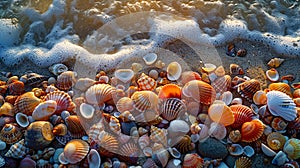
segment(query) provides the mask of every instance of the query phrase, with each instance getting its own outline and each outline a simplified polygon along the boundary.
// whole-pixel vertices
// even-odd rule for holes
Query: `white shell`
[[[209,73],[213,71],[217,68],[216,65],[210,63],[206,63],[205,62],[204,67],[202,67],[203,70]]]
[[[16,121],[18,124],[19,125],[24,128],[28,126],[30,122],[29,123],[28,116],[25,114],[21,113],[17,113],[16,116]]]
[[[186,134],[188,131],[189,133],[190,127],[185,121],[181,120],[174,120],[170,122],[170,126],[168,128],[168,134],[173,137],[182,136]]]
[[[274,151],[266,145],[262,143],[261,146],[262,152],[266,155],[270,157],[274,157],[276,154],[276,152]]]
[[[230,154],[234,156],[239,156],[243,154],[244,152],[243,147],[239,144],[231,144],[231,145],[228,151],[229,151]],[[230,150],[231,147],[233,150]]]
[[[279,91],[271,91],[267,93],[267,104],[268,108],[272,115],[281,117],[288,121],[290,121],[294,120],[297,116],[296,105],[290,97],[284,93]]]
[[[234,98],[231,103],[232,104],[242,104],[242,99],[240,98]]]
[[[82,116],[86,119],[90,119],[94,116],[95,108],[91,105],[84,103],[83,102],[80,106],[80,110],[81,116]]]
[[[66,65],[59,63],[57,64],[55,64],[49,67],[49,71],[53,73],[53,74],[57,76],[62,73],[68,71],[68,67]]]
[[[233,99],[233,94],[229,91],[224,92],[220,97],[220,101],[221,100],[227,105],[229,105],[231,103]]]
[[[246,145],[248,146],[246,146],[243,148],[244,154],[248,157],[252,157],[255,153],[254,149],[250,146]]]
[[[47,120],[51,117],[50,116],[54,114],[57,108],[57,102],[53,100],[48,100],[46,101],[41,103],[37,106],[36,107],[33,112],[32,115],[33,119],[36,120]]]
[[[177,80],[180,78],[182,71],[181,65],[177,62],[172,62],[168,65],[167,70],[167,78],[172,81]]]
[[[175,148],[174,147],[172,148],[168,148],[169,153],[175,158],[177,158],[177,159],[181,157],[181,153]]]
[[[82,90],[80,91],[85,91],[94,84],[95,84],[96,81],[92,79],[88,78],[82,78],[78,79],[74,87],[77,89]]]
[[[116,78],[123,82],[123,83],[127,83],[128,82],[133,78],[134,74],[133,70],[129,69],[120,69],[116,70],[114,74]]]
[[[58,159],[61,164],[68,164],[69,163],[64,156],[64,155],[63,151],[59,156]]]
[[[271,69],[266,71],[266,76],[271,82],[275,82],[279,80],[279,74],[277,70],[273,68]]]
[[[224,125],[214,122],[212,122],[210,126],[209,132],[208,130],[210,136],[215,137],[217,139],[221,140],[225,138],[226,136],[227,130],[226,132],[226,127]]]
[[[287,156],[284,152],[280,151],[279,151],[273,159],[272,162],[272,164],[279,166],[285,165],[283,164],[286,163],[288,160]]]
[[[193,134],[189,137],[191,137],[191,141],[194,143],[198,142],[200,138],[200,135],[198,134]]]
[[[93,149],[91,149],[87,157],[89,165],[89,167],[92,167],[99,168],[101,164],[101,158],[97,150]]]
[[[145,60],[146,65],[152,65],[157,59],[157,54],[155,53],[148,53],[150,54],[146,54],[143,58],[144,62]]]

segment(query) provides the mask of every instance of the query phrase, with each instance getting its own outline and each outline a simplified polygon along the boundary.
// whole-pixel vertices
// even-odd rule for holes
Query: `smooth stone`
[[[228,155],[228,151],[225,145],[219,141],[213,138],[209,138],[204,141],[199,143],[198,148],[198,152],[201,156],[206,157],[208,157],[214,159],[224,158]]]
[[[131,128],[136,127],[136,126],[135,122],[123,122],[119,123],[121,124],[122,133],[128,135],[130,135],[131,129]]]
[[[6,147],[6,143],[4,141],[0,140],[0,150],[4,150]]]
[[[59,159],[58,159],[60,154],[64,151],[64,148],[57,148],[53,156],[53,159],[54,163],[59,163]]]

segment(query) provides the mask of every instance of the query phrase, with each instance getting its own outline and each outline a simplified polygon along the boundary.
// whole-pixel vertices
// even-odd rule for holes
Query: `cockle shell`
[[[293,98],[300,98],[300,89],[295,89],[297,90],[294,90],[293,94]]]
[[[80,122],[79,117],[76,115],[71,115],[65,119],[65,122],[67,126],[69,133],[70,131],[71,136],[75,138],[79,138],[83,136],[84,134],[85,136],[85,131],[83,127]]]
[[[279,91],[271,91],[267,93],[267,106],[272,115],[281,117],[288,121],[290,121],[294,120],[297,116],[296,105],[290,97],[284,93]]]
[[[119,99],[117,103],[116,102],[116,107],[118,111],[122,113],[126,111],[132,111],[134,109],[133,105],[134,107],[134,102],[131,98],[127,97],[122,97],[124,98]]]
[[[251,121],[253,119],[254,115],[253,111],[247,106],[239,104],[237,105],[231,105],[230,108],[232,111],[234,115],[235,121],[234,119],[234,123],[231,126],[234,128],[239,128],[243,123]]]
[[[133,70],[129,69],[119,69],[115,71],[114,74],[114,75],[116,78],[124,83],[127,83],[131,81],[134,76],[134,74]]]
[[[198,154],[194,153],[195,154],[186,154],[184,158],[182,166],[184,167],[182,168],[203,168],[204,166],[204,159],[201,158]]]
[[[155,53],[149,53],[143,56],[143,60],[145,61],[146,65],[152,65],[157,59],[157,54]]]
[[[216,93],[218,93],[222,94],[227,91],[230,90],[231,86],[231,77],[229,75],[225,75],[225,76],[220,77],[215,80],[211,83],[211,86],[215,89]]]
[[[57,106],[57,105],[56,101],[52,100],[48,100],[46,101],[41,103],[37,106],[36,107],[33,112],[32,114],[32,118],[35,120],[45,120],[43,121],[49,120],[50,116],[54,114],[56,110]]]
[[[201,80],[201,77],[199,73],[194,71],[186,71],[182,73],[181,78],[181,82],[184,86],[187,82],[189,82],[193,80]]]
[[[257,91],[253,96],[253,102],[257,105],[265,105],[267,102],[267,97],[265,92],[261,90]]]
[[[106,132],[102,132],[101,134],[100,132],[98,139],[97,138],[96,142],[99,146],[99,149],[98,149],[100,156],[109,157],[111,157],[118,152],[119,148],[119,142],[118,142],[116,137],[111,134]]]
[[[20,95],[24,93],[25,91],[25,86],[23,82],[18,80],[13,80],[9,85],[8,83],[8,88],[9,94],[14,95]]]
[[[216,101],[209,107],[208,112],[208,114],[212,121],[222,124],[225,126],[226,126],[230,125],[234,123],[234,115],[232,111],[226,104],[221,101]]]
[[[65,110],[70,111],[70,112],[74,110],[75,106],[75,105],[72,101],[71,97],[66,93],[62,91],[54,91],[49,93],[44,97],[44,101],[52,100],[56,101],[57,105],[55,113],[59,114],[63,111]]]
[[[66,91],[72,88],[76,82],[76,79],[77,73],[72,71],[68,71],[61,73],[57,78],[56,87],[61,90]]]
[[[277,132],[274,132],[270,133],[267,137],[267,143],[270,148],[275,151],[282,150],[283,147],[286,141],[285,137],[281,134]]]
[[[91,86],[85,93],[85,97],[87,102],[90,104],[103,106],[105,102],[106,102],[112,99],[112,94],[115,90],[115,88],[107,84],[98,84]]]
[[[163,144],[165,147],[167,144],[167,130],[163,129],[164,128],[160,128],[153,126],[151,126],[151,128],[150,132],[151,132],[150,136],[150,140],[157,143]]]
[[[244,71],[239,65],[235,64],[230,64],[230,74],[233,75],[243,75],[244,73]]]
[[[137,91],[136,93],[135,91],[131,97],[134,103],[134,108],[140,112],[143,112],[147,110],[152,109],[154,110],[157,109],[158,104],[158,100],[159,100],[157,95],[153,92],[149,91]]]
[[[173,138],[172,141],[174,141],[170,144],[175,144],[174,147],[181,153],[185,153],[192,150],[193,148],[194,150],[194,147],[191,140],[191,137],[187,135],[182,136],[184,137],[178,137],[174,140]]]
[[[289,85],[285,83],[281,82],[276,82],[278,83],[273,83],[269,85],[268,89],[271,91],[275,90],[278,91],[285,93],[289,96],[291,97],[292,96],[291,91],[291,89]]]
[[[137,81],[138,87],[141,90],[148,90],[150,91],[155,89],[157,85],[156,81],[154,80],[156,79],[154,79],[143,73],[142,73],[140,77]]]
[[[135,143],[127,143],[123,145],[120,148],[120,153],[119,151],[120,159],[121,160],[127,163],[132,164],[136,163],[139,156],[139,149]]]
[[[7,157],[19,158],[23,158],[27,153],[29,151],[27,147],[25,146],[24,139],[21,140],[17,142],[18,143],[13,144],[5,155]]]
[[[178,85],[174,84],[167,84],[163,86],[162,86],[159,91],[158,96],[160,99],[175,98],[181,99],[181,89]]]
[[[266,71],[266,76],[271,82],[275,82],[279,80],[279,72],[274,68],[272,68]]]
[[[69,141],[64,148],[64,152],[63,153],[65,158],[69,163],[74,164],[79,162],[86,156],[89,151],[89,144],[86,142],[82,140],[78,139],[74,139],[74,140]]]
[[[57,76],[62,73],[68,71],[68,67],[66,65],[59,63],[57,64],[55,64],[49,67],[49,71],[53,73],[53,74]]]
[[[209,131],[209,135],[212,137],[216,137],[214,138],[221,140],[225,138],[227,133],[226,127],[223,124],[215,122],[212,122],[210,125]]]
[[[199,102],[206,105],[210,105],[216,98],[216,92],[214,88],[210,85],[202,81],[197,80],[193,80],[185,84],[182,90],[183,95],[187,97],[191,97],[197,102]]]
[[[30,124],[28,123],[30,123],[27,115],[22,113],[17,113],[15,117],[16,119],[17,124],[22,127],[25,128]]]
[[[8,144],[12,144],[18,141],[22,138],[23,134],[22,129],[15,124],[11,123],[9,124],[5,124],[3,128],[1,130],[0,140],[1,140],[7,143]]]
[[[243,157],[241,157],[236,160],[234,168],[251,168],[252,164],[251,158],[250,160],[248,157],[241,156]]]
[[[242,155],[244,151],[242,146],[239,144],[231,144],[228,148],[229,153],[234,156],[238,156]]]
[[[3,102],[5,103],[1,105],[0,110],[0,116],[9,116],[13,117],[15,114],[14,108],[12,104],[7,102]]]
[[[283,148],[283,150],[289,157],[290,158],[296,160],[300,158],[300,140],[295,138],[292,138],[287,141],[286,142]]]
[[[238,85],[237,90],[238,93],[243,97],[250,101],[254,100],[253,99],[253,95],[258,91],[261,89],[259,81],[255,79],[251,79],[251,80],[246,81]]]
[[[239,142],[241,139],[241,134],[239,130],[233,130],[231,131],[230,132],[228,138],[229,141],[235,143]]]
[[[273,68],[275,68],[279,67],[284,60],[285,59],[278,58],[274,58],[270,60],[267,64],[269,66]]]
[[[19,96],[15,102],[15,105],[14,105],[16,112],[21,112],[29,116],[31,115],[35,108],[42,100],[35,96],[34,93],[35,92],[27,92]]]
[[[187,109],[184,103],[184,102],[179,99],[175,98],[168,98],[170,99],[166,99],[163,101],[162,102],[159,107],[160,107],[160,111],[162,118],[163,118],[169,121],[173,120],[182,115],[187,111]]]
[[[178,80],[180,78],[182,71],[181,65],[177,62],[172,62],[168,65],[167,70],[167,78],[172,81]]]
[[[242,139],[240,139],[244,142],[251,142],[255,141],[260,138],[263,134],[265,126],[264,125],[259,119],[258,119],[251,120],[253,121],[243,123],[242,128],[241,126],[241,131]]]

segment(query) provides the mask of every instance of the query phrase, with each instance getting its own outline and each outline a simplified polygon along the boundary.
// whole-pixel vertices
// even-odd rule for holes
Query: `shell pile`
[[[195,167],[224,166],[227,155],[236,159],[231,166],[240,167],[251,167],[255,154],[261,154],[266,156],[274,166],[287,166],[299,162],[300,154],[300,116],[299,89],[292,88],[298,86],[285,79],[278,81],[276,68],[280,65],[274,63],[280,59],[271,60],[268,64],[272,69],[267,71],[267,76],[271,83],[268,88],[263,90],[258,80],[240,76],[245,75],[241,65],[233,64],[229,67],[217,66],[208,63],[198,71],[185,71],[178,62],[170,62],[168,66],[155,67],[155,62],[159,55],[151,54],[143,58],[146,62],[147,71],[143,70],[143,66],[138,63],[133,63],[131,68],[117,70],[111,77],[101,70],[94,79],[84,78],[78,79],[76,72],[63,68],[58,68],[59,72],[52,72],[57,77],[43,78],[37,74],[38,78],[45,80],[34,83],[24,78],[20,79],[16,76],[11,77],[5,81],[1,81],[0,134],[0,148],[2,161],[6,167],[12,162],[28,166],[47,167],[62,167],[75,165],[75,167],[126,167],[139,165],[145,167]],[[55,68],[64,65],[51,66],[49,70],[54,71]],[[208,143],[216,143],[216,149]]]

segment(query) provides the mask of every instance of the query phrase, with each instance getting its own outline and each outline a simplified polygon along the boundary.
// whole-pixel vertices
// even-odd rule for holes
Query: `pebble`
[[[200,142],[198,146],[198,151],[200,155],[204,157],[208,157],[213,159],[217,159],[224,158],[228,155],[228,151],[225,145],[223,144],[219,141],[213,138],[209,138],[203,142]]]

